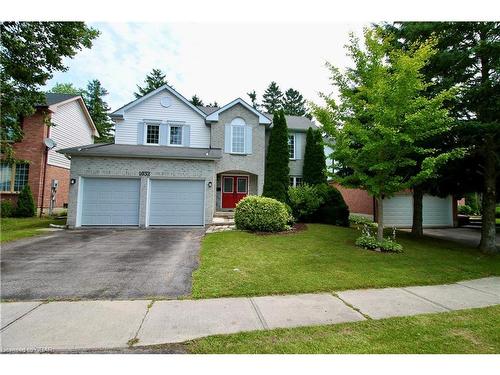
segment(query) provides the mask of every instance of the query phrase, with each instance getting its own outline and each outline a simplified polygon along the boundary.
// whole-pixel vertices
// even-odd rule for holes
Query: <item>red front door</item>
[[[222,176],[222,208],[235,208],[237,203],[242,199],[248,195],[248,176]]]

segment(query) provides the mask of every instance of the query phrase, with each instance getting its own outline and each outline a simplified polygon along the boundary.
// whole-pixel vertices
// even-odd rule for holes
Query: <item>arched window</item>
[[[245,153],[245,128],[246,122],[240,117],[235,117],[231,122],[231,152],[236,153]]]

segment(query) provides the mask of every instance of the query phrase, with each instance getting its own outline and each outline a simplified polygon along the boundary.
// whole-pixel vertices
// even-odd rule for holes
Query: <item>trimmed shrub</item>
[[[235,210],[235,224],[237,228],[243,230],[269,232],[275,232],[284,231],[288,227],[287,223],[290,221],[289,213],[285,204],[275,199],[258,196],[247,196],[238,203]]]
[[[288,197],[294,217],[301,221],[311,221],[312,217],[323,203],[324,199],[323,195],[319,193],[317,187],[312,185],[305,184],[297,187],[289,187],[288,192]]]
[[[360,247],[371,250],[379,250],[384,252],[388,252],[403,253],[403,246],[390,239],[386,238],[379,242],[375,237],[367,235],[363,235],[355,240],[355,244]]]
[[[21,191],[18,197],[17,205],[17,209],[15,211],[15,217],[33,217],[36,210],[32,193],[29,185],[25,185]]]
[[[6,201],[1,201],[0,208],[0,216],[4,218],[8,218],[13,216],[15,211],[15,207],[13,203],[11,201],[5,200]]]
[[[376,229],[378,226],[376,222],[374,222],[368,218],[360,215],[350,215],[349,218],[350,225],[359,230],[361,230],[364,226],[368,226],[369,228]]]
[[[340,192],[335,187],[325,184],[317,186],[318,191],[323,197],[323,202],[314,215],[314,221],[316,222],[341,226],[349,226],[349,210]]]
[[[458,214],[465,215],[473,215],[473,209],[468,205],[459,205],[457,210],[458,212]]]

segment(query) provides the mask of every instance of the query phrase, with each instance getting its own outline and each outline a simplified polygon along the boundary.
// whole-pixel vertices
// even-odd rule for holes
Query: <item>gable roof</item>
[[[110,114],[110,117],[115,118],[123,118],[124,112],[132,108],[138,104],[155,95],[159,93],[164,90],[166,90],[176,97],[189,107],[194,111],[204,118],[205,118],[206,114],[200,109],[179,93],[169,85],[166,84],[153,91],[139,98],[132,101],[116,110]]]
[[[56,111],[58,106],[73,101],[78,101],[86,119],[92,131],[92,136],[98,137],[99,135],[98,131],[91,117],[87,107],[83,99],[80,95],[67,94],[53,93],[45,93],[45,103],[35,105],[38,107],[48,107],[49,111],[54,112]]]
[[[272,121],[270,118],[265,115],[261,112],[257,110],[240,98],[238,98],[209,114],[206,118],[207,121],[218,121],[219,114],[232,107],[239,104],[258,116],[260,124],[270,125]]]
[[[308,118],[304,116],[286,115],[285,116],[285,117],[287,124],[288,129],[297,130],[301,130],[306,131],[310,128],[317,129],[319,128],[313,121]],[[266,115],[272,119],[273,119],[274,115],[266,113]]]

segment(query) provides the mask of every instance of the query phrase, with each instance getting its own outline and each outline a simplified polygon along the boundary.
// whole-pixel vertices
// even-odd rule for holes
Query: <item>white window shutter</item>
[[[140,145],[144,144],[144,140],[145,126],[144,122],[139,122],[137,126],[137,144]]]
[[[300,133],[295,133],[295,159],[302,159],[302,138],[302,134]]]
[[[225,124],[224,144],[225,145],[224,149],[226,153],[230,153],[231,151],[231,125],[229,124]]]
[[[182,143],[184,147],[190,147],[190,126],[188,125],[184,125],[182,129]]]
[[[252,136],[252,130],[253,130],[251,126],[246,126],[245,129],[245,153],[248,154],[252,154],[252,143],[253,145]]]

